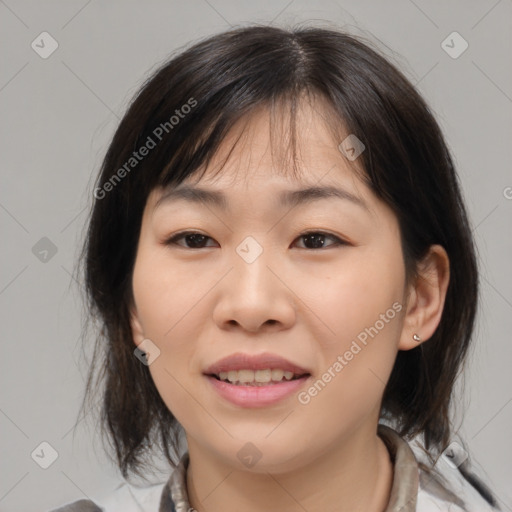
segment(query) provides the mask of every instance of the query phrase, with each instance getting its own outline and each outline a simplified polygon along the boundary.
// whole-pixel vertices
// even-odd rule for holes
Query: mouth
[[[298,380],[309,377],[311,374],[307,372],[295,373],[291,371],[278,368],[267,368],[259,370],[246,369],[223,371],[216,373],[206,374],[207,376],[226,383],[237,386],[244,386],[257,387],[277,385],[281,383]]]
[[[254,355],[243,353],[236,353],[219,360],[202,371],[216,395],[236,406],[247,408],[255,408],[269,406],[277,403],[297,392],[313,376],[311,371],[294,363],[279,355],[270,353],[262,353]]]

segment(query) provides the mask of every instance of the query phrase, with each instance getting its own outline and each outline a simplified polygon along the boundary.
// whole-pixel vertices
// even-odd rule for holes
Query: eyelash
[[[198,248],[188,247],[183,246],[177,243],[177,241],[184,238],[189,235],[199,235],[203,236],[207,239],[213,240],[212,238],[207,236],[202,233],[193,231],[184,231],[173,235],[169,238],[164,241],[164,245],[168,246],[172,245],[176,245],[184,249],[194,250],[198,250],[203,249],[208,247],[202,247]],[[326,232],[320,231],[308,231],[299,235],[296,240],[305,237],[309,235],[320,235],[324,237],[329,238],[335,242],[327,247],[335,247],[343,245],[348,245],[348,242],[345,241],[336,236]],[[302,248],[310,251],[314,251],[325,250],[325,248],[320,248],[314,249]]]

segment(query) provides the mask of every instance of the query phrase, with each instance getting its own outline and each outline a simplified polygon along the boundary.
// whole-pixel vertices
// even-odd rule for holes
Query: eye
[[[324,247],[325,243],[322,239],[330,239],[334,241],[334,243],[329,245],[331,246],[347,245],[345,244],[347,243],[334,235],[327,233],[319,231],[311,231],[302,234],[296,239],[298,240],[303,238],[306,244],[310,244],[314,247],[305,247],[307,248],[316,249],[320,249]]]
[[[177,245],[185,248],[192,249],[197,249],[204,248],[204,244],[207,239],[214,240],[209,237],[198,232],[186,231],[174,235],[163,243],[166,245]],[[184,246],[177,241],[184,239],[192,245],[190,246]]]
[[[185,231],[174,235],[165,241],[163,245],[176,245],[188,249],[199,249],[207,247],[205,244],[207,240],[213,240],[212,238],[199,232]],[[310,231],[301,234],[296,240],[304,239],[306,249],[317,250],[326,246],[324,239],[330,239],[335,242],[329,245],[332,246],[347,245],[347,243],[336,236],[331,234],[319,231]],[[177,243],[183,239],[187,245]],[[311,245],[314,247],[307,247],[307,245]]]

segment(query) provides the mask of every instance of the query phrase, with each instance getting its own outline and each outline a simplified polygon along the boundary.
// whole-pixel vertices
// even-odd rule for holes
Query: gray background
[[[4,238],[0,282],[2,341],[0,418],[1,438],[0,511],[45,510],[84,496],[93,498],[114,488],[121,479],[103,454],[90,418],[80,422],[73,433],[85,377],[79,340],[82,318],[79,285],[71,278],[88,209],[92,201],[92,181],[115,128],[134,92],[148,73],[172,51],[192,40],[241,24],[256,22],[288,25],[307,20],[324,20],[375,41],[418,87],[431,106],[442,127],[457,164],[478,247],[482,274],[482,303],[464,393],[460,385],[456,403],[466,412],[460,433],[469,444],[476,467],[493,486],[504,510],[512,510],[512,393],[511,378],[512,282],[509,266],[512,259],[512,175],[510,171],[512,130],[511,0],[451,1],[396,0],[387,2],[347,0],[314,2],[281,0],[246,2],[224,0],[156,1],[0,1],[0,30],[2,65],[0,74],[1,162],[0,222]],[[458,58],[451,58],[440,44],[455,30],[470,44]],[[30,45],[44,30],[60,45],[50,57],[43,59]],[[59,456],[46,470],[39,466],[51,451],[38,446],[46,440]]]

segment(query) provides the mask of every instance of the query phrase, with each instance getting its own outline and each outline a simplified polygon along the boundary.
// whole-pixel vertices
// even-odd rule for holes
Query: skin
[[[163,191],[155,188],[148,198],[143,218],[132,282],[135,301],[132,311],[133,340],[136,345],[149,338],[161,352],[148,368],[164,402],[185,429],[190,458],[187,480],[190,503],[197,511],[350,511],[383,512],[388,502],[394,472],[388,451],[376,432],[383,392],[398,351],[416,347],[415,332],[426,342],[440,321],[449,279],[449,263],[445,250],[436,244],[419,266],[420,278],[407,285],[397,217],[359,178],[346,160],[319,113],[322,105],[303,104],[298,117],[301,174],[298,179],[282,171],[284,165],[275,165],[270,148],[268,111],[259,108],[232,128],[202,179],[186,181],[205,188],[225,191],[230,208],[226,212],[213,206],[176,200],[155,206]],[[402,309],[307,405],[300,404],[295,394],[270,407],[251,409],[238,407],[220,398],[202,372],[206,367],[229,354],[273,352],[311,370],[314,382],[348,350],[358,334],[374,324],[397,301]],[[307,185],[337,185],[365,200],[368,210],[338,198],[323,199],[290,209],[277,204],[279,190],[301,188]],[[197,249],[181,239],[176,246],[164,244],[171,235],[189,229],[210,237]],[[255,238],[264,252],[249,265],[235,250],[248,235]],[[252,468],[243,466],[236,454],[247,442],[253,443],[263,456]],[[348,242],[338,246],[328,236],[322,249],[300,236],[306,231],[326,232]],[[213,178],[210,171],[223,165],[221,174]]]

